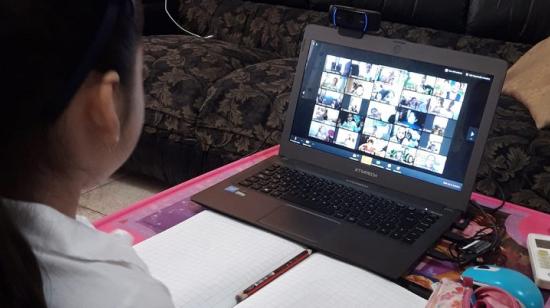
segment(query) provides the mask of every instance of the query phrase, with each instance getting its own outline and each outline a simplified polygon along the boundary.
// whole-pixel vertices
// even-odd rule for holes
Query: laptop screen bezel
[[[281,142],[280,155],[289,159],[302,160],[307,156],[307,163],[342,174],[353,180],[361,180],[431,201],[449,208],[464,211],[467,206],[473,187],[477,172],[504,80],[508,64],[503,60],[492,58],[424,45],[367,35],[360,39],[343,36],[338,33],[337,29],[314,25],[309,25],[305,31],[286,118]],[[393,55],[403,58],[421,61],[490,75],[494,76],[478,133],[464,179],[461,191],[457,191],[410,177],[405,176],[347,159],[291,142],[290,137],[306,64],[312,41],[316,41],[339,45],[384,54]],[[357,168],[368,172],[356,172]]]

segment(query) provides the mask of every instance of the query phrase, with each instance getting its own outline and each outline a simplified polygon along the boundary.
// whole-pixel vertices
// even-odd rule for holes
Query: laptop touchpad
[[[273,212],[259,221],[261,223],[280,232],[302,238],[310,242],[318,242],[325,236],[331,233],[335,228],[339,226],[339,222],[292,207],[288,206],[281,206]]]

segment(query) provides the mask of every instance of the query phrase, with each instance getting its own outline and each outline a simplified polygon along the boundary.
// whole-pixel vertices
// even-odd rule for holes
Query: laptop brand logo
[[[376,178],[379,176],[377,173],[370,171],[365,170],[360,168],[355,168],[355,172],[358,173],[371,177]]]

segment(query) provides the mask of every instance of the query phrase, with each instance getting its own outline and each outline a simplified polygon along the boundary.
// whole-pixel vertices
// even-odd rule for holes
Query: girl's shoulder
[[[71,218],[46,205],[15,201],[2,201],[9,213],[20,228],[21,233],[27,239],[37,258],[41,268],[46,299],[49,307],[172,307],[170,295],[165,286],[151,276],[147,267],[135,252],[130,242],[119,236],[98,231],[91,224]],[[152,299],[160,304],[151,303]]]

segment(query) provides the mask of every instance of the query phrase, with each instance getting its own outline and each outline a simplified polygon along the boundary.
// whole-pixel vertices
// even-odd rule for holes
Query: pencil
[[[256,282],[237,295],[236,296],[237,303],[242,301],[249,297],[253,294],[258,291],[283,274],[301,262],[311,255],[312,250],[308,249],[303,251],[299,254],[284,264],[279,267]]]

